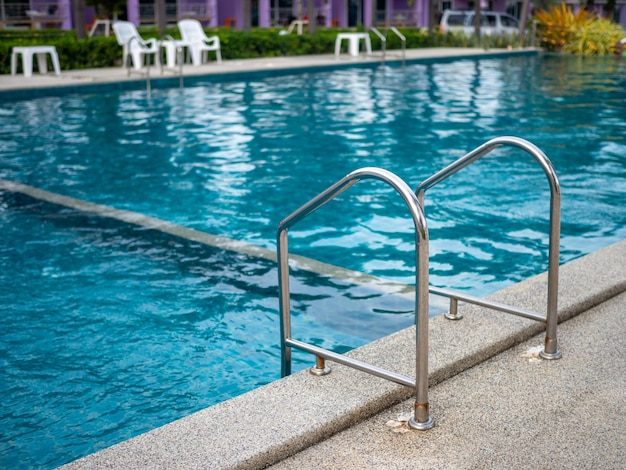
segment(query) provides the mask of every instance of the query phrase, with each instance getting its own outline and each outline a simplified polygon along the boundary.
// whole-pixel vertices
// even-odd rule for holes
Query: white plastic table
[[[165,48],[166,56],[166,68],[175,68],[177,64],[177,50],[179,47],[183,49],[182,53],[184,61],[185,47],[188,47],[188,43],[182,40],[167,40],[162,42],[161,43],[161,47]]]
[[[371,42],[369,34],[365,33],[339,33],[337,36],[335,46],[335,56],[339,56],[341,48],[341,43],[344,39],[349,41],[348,51],[350,55],[355,57],[359,55],[359,46],[360,40],[364,41],[367,55],[371,55]]]
[[[55,46],[24,46],[20,47],[12,47],[11,64],[11,75],[15,75],[17,71],[17,58],[18,54],[22,54],[22,64],[23,72],[25,77],[32,77],[33,54],[37,56],[39,72],[43,74],[47,73],[47,65],[46,54],[50,54],[55,74],[60,76],[60,64]]]

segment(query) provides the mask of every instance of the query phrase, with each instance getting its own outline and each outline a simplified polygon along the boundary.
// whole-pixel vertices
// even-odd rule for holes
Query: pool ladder
[[[159,66],[160,74],[163,75],[164,71],[167,70],[176,74],[179,76],[179,87],[183,89],[183,67],[182,69],[184,51],[180,45],[175,46],[177,61],[179,65],[178,69],[164,67],[162,61],[159,59]],[[127,72],[127,76],[130,77],[131,73],[136,73],[140,75],[145,75],[146,79],[146,91],[151,93],[151,77],[150,73],[151,67],[150,61],[147,62],[146,67],[146,72],[140,71],[134,71],[130,60],[130,56],[128,56],[124,65]],[[166,34],[158,40],[157,47],[159,55],[164,41],[170,41],[175,42],[171,35]],[[132,37],[127,44],[128,49],[130,49],[130,44],[134,41],[139,43],[139,39],[135,37]]]
[[[429,412],[428,391],[428,292],[451,299],[449,311],[445,317],[454,321],[463,317],[458,311],[458,300],[546,323],[546,333],[544,349],[539,353],[544,359],[553,360],[561,357],[557,341],[558,270],[560,235],[560,187],[557,176],[549,159],[537,146],[523,139],[510,136],[504,136],[490,140],[419,184],[414,192],[401,178],[386,170],[372,167],[362,168],[350,173],[291,214],[280,223],[277,230],[277,249],[281,338],[281,372],[283,377],[291,374],[291,349],[295,348],[316,355],[316,365],[309,370],[315,375],[324,375],[330,373],[330,368],[324,363],[327,359],[414,389],[415,393],[414,413],[408,424],[412,429],[428,430],[435,424]],[[405,202],[415,226],[416,261],[415,296],[416,358],[415,379],[294,339],[291,334],[291,322],[289,276],[288,229],[360,181],[366,179],[375,179],[391,185]],[[548,265],[547,315],[434,287],[428,286],[428,229],[423,209],[424,197],[426,191],[497,148],[502,146],[512,146],[524,150],[534,158],[546,174],[550,187],[550,223]]]
[[[406,38],[396,27],[392,26],[386,28],[383,35],[376,27],[370,27],[370,30],[380,39],[381,43],[381,53],[382,51],[381,65],[385,65],[386,51],[387,37],[389,31],[393,32],[400,40],[402,45],[401,50],[402,67],[406,66],[405,65],[406,57]]]

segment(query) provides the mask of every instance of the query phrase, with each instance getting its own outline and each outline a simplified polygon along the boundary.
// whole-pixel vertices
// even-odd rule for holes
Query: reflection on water
[[[623,157],[626,144],[624,62],[609,58],[577,58],[548,56],[411,65],[403,69],[388,67],[296,75],[243,82],[206,83],[184,89],[156,90],[149,96],[139,91],[106,95],[39,99],[21,103],[5,103],[0,114],[2,177],[99,202],[143,212],[207,231],[274,247],[274,228],[283,217],[349,172],[364,165],[387,168],[414,185],[477,146],[498,135],[516,135],[532,141],[547,153],[563,182],[563,261],[588,252],[586,243],[578,243],[579,238],[603,233],[601,245],[623,238]],[[444,272],[433,271],[435,282],[484,294],[546,268],[546,256],[519,256],[518,250],[495,250],[490,260],[501,259],[501,265],[468,263],[473,248],[471,232],[487,231],[493,246],[516,246],[520,240],[508,240],[506,233],[529,229],[546,233],[547,211],[545,178],[530,158],[511,149],[500,149],[428,194],[427,212],[431,228],[432,262],[458,272],[496,270],[493,282],[467,276],[460,285]],[[298,229],[314,235],[297,237],[296,252],[359,270],[410,282],[412,260],[403,256],[405,245],[413,243],[410,233],[394,228],[406,226],[404,207],[383,187],[367,183],[342,196],[332,213],[319,214]],[[386,230],[370,227],[381,214],[391,218]],[[450,239],[460,243],[461,252],[450,250]],[[376,266],[400,266],[379,271]]]
[[[253,259],[144,229],[36,202],[22,196],[6,194],[1,197],[0,219],[4,235],[0,244],[0,258],[5,268],[0,285],[5,313],[0,316],[2,370],[0,395],[3,405],[0,417],[6,431],[0,443],[0,459],[7,468],[51,468],[270,382],[280,377],[279,321],[277,314],[276,265],[264,260]],[[301,273],[294,275],[292,285],[293,332],[296,338],[341,353],[412,324],[414,303],[411,297],[387,296],[356,286]],[[311,364],[310,356],[296,353],[295,371]]]

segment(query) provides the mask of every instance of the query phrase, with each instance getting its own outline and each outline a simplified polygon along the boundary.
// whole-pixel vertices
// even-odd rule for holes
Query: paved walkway
[[[357,64],[381,64],[382,57],[380,52],[375,51],[371,56],[361,55],[356,58],[343,53],[338,57],[331,55],[297,56],[254,59],[226,60],[219,64],[213,61],[198,67],[183,65],[183,77],[191,77],[207,75],[226,74],[319,67],[348,67]],[[133,73],[128,77],[126,70],[120,67],[63,71],[59,76],[52,74],[41,75],[35,72],[30,78],[25,78],[22,74],[12,75],[4,74],[0,76],[0,92],[55,87],[71,87],[97,84],[127,82],[137,82],[143,86],[146,76]],[[512,50],[498,50],[443,48],[406,50],[406,60],[410,61],[447,58],[474,57],[535,52],[534,49]],[[151,68],[151,81],[178,78],[177,71],[166,71],[161,75],[158,68]],[[401,63],[400,51],[390,50],[386,55],[386,63]]]
[[[400,421],[413,404],[409,401],[385,411],[331,438],[271,467],[275,469],[406,469],[429,468],[463,469],[484,468],[517,469],[626,469],[626,328],[626,292],[560,325],[562,360],[546,361],[536,358],[536,347],[543,341],[540,335],[431,388],[432,413],[437,417],[437,426],[428,432],[409,431]]]

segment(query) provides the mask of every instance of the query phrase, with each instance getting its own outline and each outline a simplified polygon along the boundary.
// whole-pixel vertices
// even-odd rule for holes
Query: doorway
[[[364,23],[363,12],[364,11],[363,4],[364,0],[348,0],[348,26],[353,27],[361,25]]]

